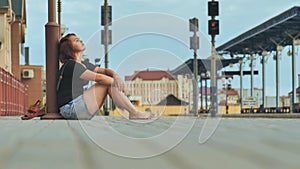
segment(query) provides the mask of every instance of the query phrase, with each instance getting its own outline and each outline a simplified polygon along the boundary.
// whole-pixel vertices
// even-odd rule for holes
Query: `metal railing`
[[[0,116],[19,116],[25,113],[27,109],[28,105],[28,97],[27,86],[13,76],[13,75],[1,68],[0,69]]]

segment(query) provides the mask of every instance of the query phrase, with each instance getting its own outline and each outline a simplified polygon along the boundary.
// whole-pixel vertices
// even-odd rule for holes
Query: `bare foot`
[[[132,120],[148,120],[153,119],[157,116],[156,115],[152,113],[136,112],[134,113],[130,113],[129,115],[129,119]]]

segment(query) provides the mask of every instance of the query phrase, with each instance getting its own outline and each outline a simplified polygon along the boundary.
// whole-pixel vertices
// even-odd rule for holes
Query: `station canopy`
[[[174,75],[183,74],[188,74],[192,72],[193,72],[194,64],[194,59],[189,59],[184,63],[173,70],[170,72]],[[198,73],[198,75],[201,75],[201,73],[206,73],[207,71],[211,71],[211,59],[197,59]],[[217,59],[216,64],[216,69],[219,70],[230,65],[230,64],[234,64],[239,62],[239,59],[237,58],[233,59]]]
[[[292,45],[294,40],[290,37],[296,37],[300,35],[300,7],[295,6],[284,12],[274,17],[252,29],[231,40],[217,48],[217,51],[221,53],[229,53],[233,55],[236,54],[251,54],[256,53],[260,54],[263,50],[272,51],[276,51],[277,47],[276,43],[282,46]]]

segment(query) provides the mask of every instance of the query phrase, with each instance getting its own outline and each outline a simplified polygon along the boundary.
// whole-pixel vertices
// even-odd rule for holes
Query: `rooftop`
[[[145,80],[160,80],[164,78],[171,79],[169,80],[174,80],[175,78],[170,72],[170,71],[153,70],[147,70],[143,71],[136,71],[133,75],[129,76],[125,76],[125,80],[127,81],[136,80],[134,79],[139,78]]]

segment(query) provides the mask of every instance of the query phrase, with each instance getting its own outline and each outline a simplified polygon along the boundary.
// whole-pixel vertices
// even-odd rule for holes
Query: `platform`
[[[103,149],[92,140],[85,131],[79,121],[55,120],[42,120],[36,119],[23,121],[18,118],[6,117],[0,117],[0,169],[51,169],[55,168],[64,169],[161,169],[218,169],[222,168],[227,169],[280,169],[284,168],[293,169],[298,169],[300,165],[299,157],[300,151],[300,123],[299,119],[282,119],[278,118],[274,119],[248,118],[222,118],[214,134],[207,142],[200,144],[198,140],[201,129],[205,122],[206,118],[197,118],[191,130],[187,135],[180,143],[170,150],[164,153],[153,157],[137,159],[123,157],[111,153]],[[139,129],[134,128],[131,122],[110,117],[106,117],[107,122],[113,124],[115,128],[125,131],[133,135],[143,135]],[[172,118],[161,119],[156,123],[142,124],[148,133],[153,133],[164,130],[168,124],[172,124]],[[95,117],[92,121],[83,121],[90,126],[96,126],[93,132],[96,132],[109,134],[104,123],[100,122],[100,117]],[[127,145],[123,142],[119,142],[120,147]],[[111,139],[111,142],[118,143],[118,140]],[[133,148],[132,151],[139,151]]]

